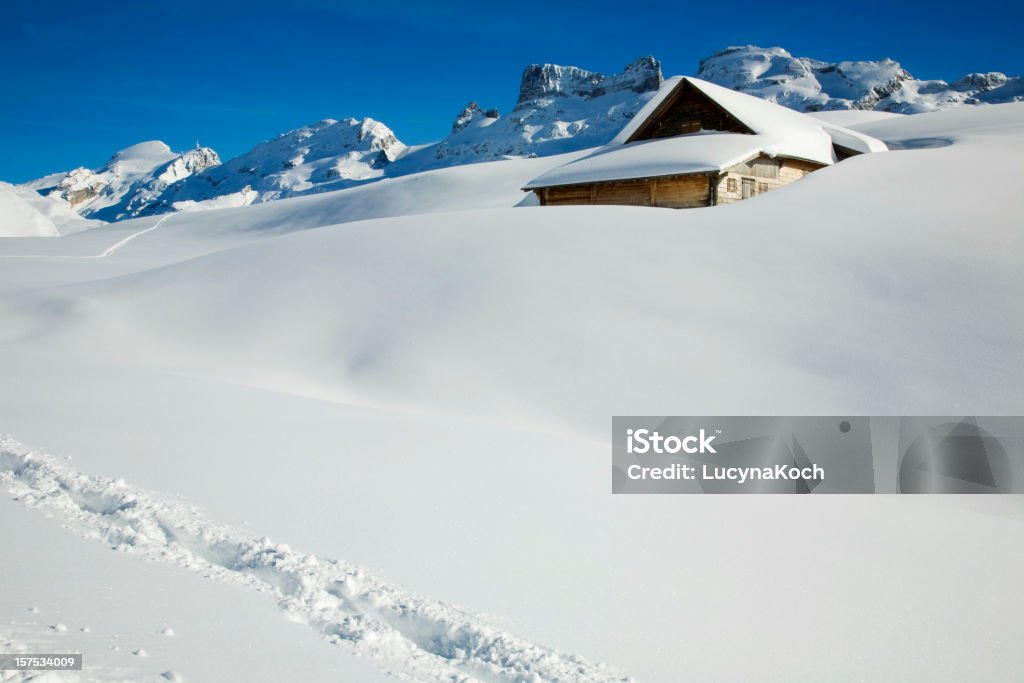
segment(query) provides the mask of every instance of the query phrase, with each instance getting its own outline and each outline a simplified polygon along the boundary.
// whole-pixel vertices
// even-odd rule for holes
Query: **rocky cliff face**
[[[534,64],[526,67],[522,77],[517,104],[517,108],[541,99],[557,97],[577,97],[588,99],[604,96],[610,93],[625,91],[640,93],[656,90],[662,81],[660,62],[652,56],[645,56],[625,66],[623,73],[610,76],[572,66],[562,66],[550,64]]]
[[[72,208],[78,208],[83,204],[96,198],[110,183],[110,179],[105,175],[83,167],[79,167],[70,171],[66,175],[52,191],[51,196],[60,198],[68,202]]]
[[[530,64],[524,71],[515,108],[505,116],[499,117],[497,110],[484,111],[474,102],[456,118],[450,135],[435,145],[410,155],[394,166],[394,172],[410,172],[440,167],[520,156],[539,156],[573,151],[606,143],[636,114],[662,83],[661,64],[653,57],[647,56],[630,63],[620,74],[606,75],[572,66]]]
[[[887,58],[875,61],[846,61],[831,63],[804,57],[795,57],[780,47],[740,46],[728,48],[701,61],[697,77],[801,111],[852,109],[869,109],[902,113],[918,113],[986,102],[994,103],[1020,100],[1021,78],[1009,78],[1001,73],[969,74],[951,84],[941,80],[917,80],[896,61]]]

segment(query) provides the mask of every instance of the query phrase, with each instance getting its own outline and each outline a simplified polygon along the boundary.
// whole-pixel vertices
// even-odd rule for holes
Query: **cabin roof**
[[[888,151],[886,144],[880,140],[848,128],[817,119],[821,126],[830,136],[834,144],[844,147],[858,153],[872,153]]]
[[[727,133],[706,133],[641,141],[620,145],[607,145],[586,156],[553,169],[529,182],[524,189],[597,182],[712,172],[717,172],[758,155],[763,150],[774,146],[767,136]]]
[[[857,152],[884,151],[885,145],[874,138],[825,122],[767,101],[695,78],[677,76],[666,80],[657,93],[610,143],[581,158],[551,170],[529,182],[523,189],[527,190],[553,186],[720,171],[759,155],[794,158],[826,165],[834,163],[833,142]],[[749,129],[753,134],[706,131],[672,137],[633,141],[632,139],[684,85],[685,81]]]

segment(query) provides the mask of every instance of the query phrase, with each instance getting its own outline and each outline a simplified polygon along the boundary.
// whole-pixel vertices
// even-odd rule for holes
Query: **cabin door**
[[[742,199],[746,199],[754,196],[755,192],[755,183],[754,179],[750,178],[743,178],[741,190],[742,190]]]

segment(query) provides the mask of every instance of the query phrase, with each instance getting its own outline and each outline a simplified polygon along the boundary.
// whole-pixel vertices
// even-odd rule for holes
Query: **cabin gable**
[[[781,157],[770,157],[763,154],[754,158],[727,168],[718,176],[714,193],[716,205],[727,204],[756,196],[793,182],[822,167],[820,164],[797,159]]]
[[[679,84],[637,130],[627,139],[626,143],[638,141],[679,136],[710,130],[743,134],[754,134],[752,130],[720,105],[686,80],[682,80]]]

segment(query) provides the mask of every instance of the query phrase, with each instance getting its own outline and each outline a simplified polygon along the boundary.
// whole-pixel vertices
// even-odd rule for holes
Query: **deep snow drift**
[[[377,669],[429,680],[602,680],[621,674],[642,681],[1013,681],[1024,661],[1010,644],[1024,628],[1024,604],[1018,587],[1024,552],[1013,539],[1024,519],[1015,501],[866,497],[778,498],[611,496],[607,428],[612,414],[1004,414],[1024,411],[1022,236],[1016,194],[1024,145],[1024,103],[908,116],[846,115],[841,122],[887,141],[896,152],[852,158],[779,190],[731,206],[679,211],[624,207],[517,207],[522,183],[564,159],[537,158],[446,169],[257,206],[131,220],[61,238],[0,241],[0,429],[13,435],[3,446],[4,513],[19,523],[0,526],[0,541],[22,580],[0,586],[4,639],[86,651],[86,679],[154,677],[169,671],[190,681],[215,679],[225,666],[202,645],[295,638],[308,679],[370,680]],[[376,639],[359,640],[319,626],[338,623],[381,625]],[[94,589],[52,598],[50,582],[24,576],[32,565],[43,575]],[[366,566],[366,591],[336,586],[352,564]],[[129,552],[117,554],[58,529],[60,524]],[[255,653],[236,672],[258,679],[265,654]],[[88,561],[52,568],[53,549]],[[216,620],[197,608],[190,591],[218,607]],[[51,454],[28,457],[23,443]],[[155,597],[140,606],[140,584]]]

